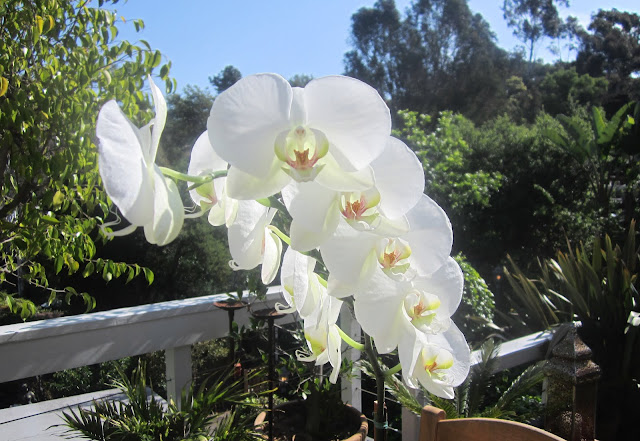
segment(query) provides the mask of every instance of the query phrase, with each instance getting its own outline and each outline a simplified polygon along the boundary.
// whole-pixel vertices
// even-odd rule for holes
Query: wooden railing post
[[[167,400],[172,400],[176,403],[179,410],[181,407],[181,398],[182,390],[186,387],[190,387],[192,380],[192,370],[191,345],[187,345],[166,349],[165,352],[166,374]]]

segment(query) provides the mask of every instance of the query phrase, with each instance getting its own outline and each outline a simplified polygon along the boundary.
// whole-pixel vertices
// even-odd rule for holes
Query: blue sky
[[[351,16],[361,7],[374,5],[375,0],[182,0],[176,1],[131,0],[116,5],[115,10],[127,20],[141,18],[145,23],[145,30],[136,34],[131,23],[119,26],[121,30],[119,38],[134,41],[141,38],[147,40],[153,48],[160,49],[165,57],[173,62],[171,74],[178,82],[178,91],[189,83],[205,88],[209,85],[208,77],[216,74],[228,65],[234,65],[245,75],[261,72],[276,72],[288,79],[296,74],[308,74],[316,77],[343,73],[343,56],[350,48],[349,40]],[[468,0],[470,9],[483,15],[497,36],[499,46],[511,51],[519,43],[505,23],[500,8],[503,0]],[[562,9],[561,13],[577,16],[586,27],[592,14],[603,4],[595,0],[573,0],[568,10]],[[606,9],[614,8],[639,13],[640,7],[639,0],[614,0],[607,2]],[[550,61],[554,59],[541,47],[535,55]],[[410,4],[410,0],[396,0],[397,9],[403,10]]]

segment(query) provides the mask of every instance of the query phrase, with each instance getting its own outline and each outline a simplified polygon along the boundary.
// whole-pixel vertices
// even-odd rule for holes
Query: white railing
[[[191,382],[191,344],[224,337],[228,334],[228,320],[226,312],[214,306],[214,302],[228,298],[225,294],[214,295],[59,318],[9,325],[0,327],[0,383],[59,371],[161,350],[165,351],[167,390],[168,398],[179,398],[181,389]],[[500,349],[496,372],[544,358],[546,346],[551,334],[539,333],[503,343]],[[351,379],[343,382],[342,399],[361,409],[361,389],[359,372],[355,372]],[[409,412],[403,410],[402,426],[403,440],[417,440],[418,420]],[[356,320],[344,319],[341,323],[342,329],[356,339],[360,338],[360,330]],[[272,306],[281,299],[280,287],[269,288],[265,306]],[[240,325],[248,325],[250,316],[246,308],[235,312],[235,321]],[[358,358],[358,351],[346,351],[345,356],[354,361]],[[290,322],[294,319],[293,315],[278,321],[282,323]],[[473,353],[474,359],[479,360],[479,354]]]

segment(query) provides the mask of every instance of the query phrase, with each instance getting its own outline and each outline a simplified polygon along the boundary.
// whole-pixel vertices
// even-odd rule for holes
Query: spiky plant
[[[64,424],[68,427],[67,438],[81,437],[102,441],[145,441],[149,440],[174,441],[200,441],[213,440],[217,441],[236,440],[242,441],[255,439],[251,424],[246,417],[241,420],[233,408],[220,416],[220,411],[232,404],[240,403],[247,395],[243,391],[239,380],[235,380],[227,373],[204,383],[196,390],[188,389],[182,392],[180,408],[173,400],[167,403],[150,393],[151,385],[147,383],[145,364],[140,362],[129,379],[122,370],[118,369],[119,378],[112,385],[122,390],[126,400],[116,402],[107,400],[94,401],[91,409],[70,409],[63,413]]]

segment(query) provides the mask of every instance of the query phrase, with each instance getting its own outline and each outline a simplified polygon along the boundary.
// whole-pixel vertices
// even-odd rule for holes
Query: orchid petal
[[[153,126],[151,134],[151,140],[148,161],[154,164],[156,156],[160,138],[165,126],[167,114],[167,107],[165,99],[160,90],[149,75],[148,79],[153,98],[155,110],[155,117],[153,121]]]
[[[250,269],[254,268],[262,262],[263,256],[263,248],[265,240],[265,229],[275,214],[275,210],[271,211],[267,208],[255,201],[240,201],[238,205],[238,211],[235,223],[228,228],[228,239],[230,252],[233,259],[233,265],[234,269]]]
[[[390,218],[398,218],[407,213],[420,199],[424,190],[425,180],[422,165],[414,152],[401,141],[389,136],[386,147],[382,154],[372,162],[371,166],[374,170],[376,187],[380,193],[381,199],[379,206],[384,215]]]
[[[460,267],[454,259],[449,257],[442,266],[429,277],[417,277],[411,281],[416,288],[437,296],[441,302],[437,313],[450,318],[459,306],[462,297],[464,277]]]
[[[335,229],[340,219],[340,214],[338,208],[338,194],[314,182],[294,183],[286,187],[282,193],[284,202],[292,218],[290,230],[291,242],[292,247],[301,252],[309,251],[320,246]]]
[[[339,152],[335,156],[343,169],[347,171],[362,170],[382,152],[391,129],[391,120],[388,107],[374,88],[360,81],[352,78],[339,76],[330,76],[313,80],[304,87],[305,106],[309,125],[323,132]]]
[[[376,262],[375,247],[379,240],[379,236],[366,232],[362,232],[355,230],[342,219],[339,223],[333,236],[326,241],[320,248],[321,253],[328,270],[337,279],[348,284],[359,282],[370,269],[368,265],[372,262]]]
[[[423,194],[420,200],[406,215],[410,225],[410,231],[401,237],[412,245],[411,265],[420,273],[426,275],[431,274],[441,266],[449,256],[453,241],[453,235],[450,222],[445,212],[431,199]]]
[[[213,104],[207,126],[211,143],[221,157],[234,167],[259,178],[264,178],[269,175],[274,157],[274,142],[278,134],[283,130],[290,128],[289,119],[293,93],[288,81],[276,74],[260,74],[243,78],[216,98]],[[228,192],[231,197],[235,197],[232,192]]]
[[[404,297],[400,283],[387,277],[380,269],[376,269],[373,273],[369,284],[373,289],[357,297],[354,302],[354,309],[355,315],[364,332],[372,336],[379,353],[389,353],[397,347],[398,343],[406,329],[403,322],[402,307]]]
[[[414,346],[399,345],[399,356],[403,369],[403,377],[410,386],[417,387],[416,380],[430,392],[445,398],[452,398],[453,388],[461,384],[467,376],[470,368],[470,349],[462,333],[453,323],[447,331],[437,334],[426,334],[417,332]],[[441,352],[447,356],[451,356],[451,364],[442,369],[442,374],[433,376],[426,373],[423,367],[417,363],[420,359],[422,351],[426,349],[434,353]]]
[[[264,237],[264,243],[265,243],[263,256],[261,273],[262,283],[266,285],[270,284],[274,279],[277,274],[280,264],[280,259],[282,251],[282,240],[273,232],[267,228]]]
[[[262,199],[274,195],[284,188],[292,180],[281,168],[281,162],[273,158],[270,169],[266,175],[262,177],[257,177],[247,173],[233,166],[228,170],[226,183],[227,193],[231,198],[241,200]]]
[[[153,217],[153,185],[149,175],[137,133],[138,129],[133,126],[122,112],[115,101],[109,101],[102,108],[98,116],[96,129],[98,141],[99,155],[99,167],[106,192],[113,202],[120,210],[123,216],[133,225],[141,226],[151,221]]]
[[[342,169],[335,160],[332,155],[325,156],[325,166],[314,180],[327,188],[338,191],[362,191],[370,188],[375,184],[373,172],[370,167],[366,167],[360,170],[351,172],[347,172]]]
[[[180,195],[179,189],[173,180],[164,177],[158,166],[154,164],[154,188],[153,211],[153,218],[152,222],[145,224],[144,227],[145,237],[150,243],[160,245],[166,245],[175,239],[181,230],[184,220],[184,209]]]
[[[210,143],[207,131],[205,131],[197,139],[192,149],[187,174],[194,176],[198,176],[203,175],[217,171],[222,171],[227,169],[227,163],[218,156]],[[212,190],[214,190],[212,195],[216,200],[208,199],[199,194],[197,189],[190,190],[190,196],[195,203],[200,205],[203,200],[206,203],[216,203],[219,196],[218,190],[212,181]],[[220,178],[219,181],[225,180]]]

